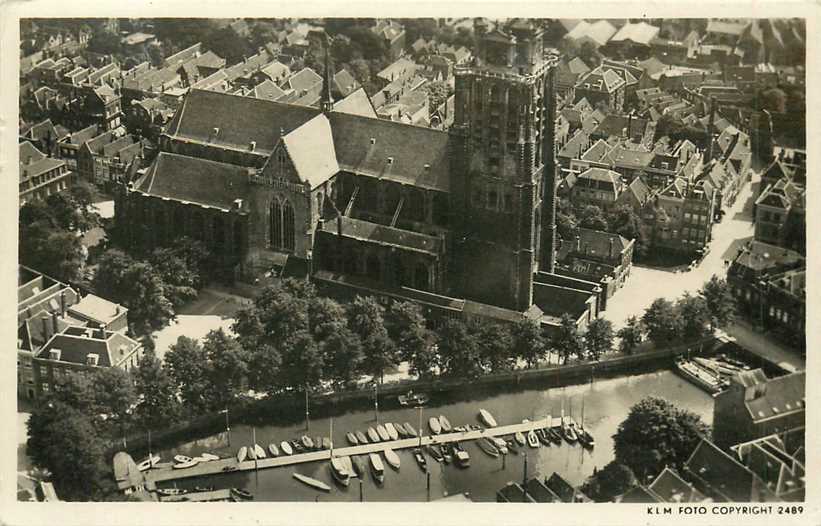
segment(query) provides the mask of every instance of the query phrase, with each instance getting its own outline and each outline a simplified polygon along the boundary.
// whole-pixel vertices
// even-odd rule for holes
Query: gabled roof
[[[311,189],[323,184],[330,178],[339,172],[339,168],[329,120],[324,115],[320,114],[284,136],[283,139],[284,145],[301,181],[308,183]]]
[[[565,35],[565,37],[574,40],[585,38],[589,39],[601,46],[607,43],[616,32],[616,28],[609,22],[605,20],[600,20],[592,24],[586,21],[579,22],[572,30]]]
[[[256,86],[252,92],[252,96],[256,97],[256,98],[274,101],[278,100],[285,96],[285,92],[272,81],[267,79]]]
[[[48,138],[50,137],[52,141],[56,141],[58,137],[56,128],[55,127],[50,119],[47,119],[32,126],[25,132],[24,137],[37,141]]]
[[[178,65],[194,58],[199,54],[202,46],[201,41],[177,53],[165,58],[163,65],[166,67]]]
[[[559,151],[558,156],[574,159],[579,158],[582,154],[587,146],[589,139],[589,134],[582,129],[579,129],[565,144]]]
[[[228,79],[232,82],[239,78],[246,78],[258,71],[271,62],[272,58],[265,49],[250,57],[245,58],[244,60],[225,69]]]
[[[709,20],[706,30],[707,33],[714,33],[725,34],[735,36],[740,36],[747,25],[747,23],[728,22],[716,20]]]
[[[310,90],[323,82],[322,77],[310,68],[306,67],[290,76],[286,82],[290,88],[298,92],[305,90]]]
[[[582,74],[590,71],[590,67],[579,57],[575,57],[567,63],[567,66],[570,71],[575,74]]]
[[[165,152],[160,152],[145,174],[135,185],[135,189],[148,195],[214,207],[225,211],[232,210],[235,199],[248,199],[251,191],[248,168]]]
[[[409,77],[413,75],[419,66],[411,60],[405,57],[401,57],[382,70],[378,72],[376,76],[386,81],[390,82],[399,78]]]
[[[702,439],[685,464],[685,470],[704,486],[708,494],[713,494],[724,501],[737,502],[751,502],[753,483],[755,474],[708,440]]]
[[[755,385],[763,385],[762,392],[756,391],[757,397],[750,400],[745,400],[746,407],[753,421],[757,421],[787,413],[798,411],[805,411],[806,373],[802,371],[770,379],[756,378]]]
[[[581,156],[581,160],[596,162],[600,161],[606,155],[610,148],[606,141],[599,139]]]
[[[700,492],[691,484],[686,481],[674,470],[666,466],[664,469],[650,485],[648,489],[661,498],[662,502],[676,503],[699,502],[705,500],[705,496]]]
[[[20,156],[20,176],[21,180],[40,175],[65,165],[65,161],[46,156],[27,141],[19,144]]]
[[[634,197],[639,203],[644,204],[647,200],[650,194],[650,187],[637,175],[629,185],[627,189]]]
[[[659,32],[660,28],[648,24],[643,21],[638,23],[628,23],[623,26],[610,38],[610,42],[618,42],[629,41],[645,45],[649,45],[652,40]]]
[[[359,83],[356,80],[346,69],[342,69],[333,76],[333,82],[335,90],[342,97],[346,97],[352,93],[360,87]]]
[[[334,103],[333,110],[335,112],[344,113],[361,116],[375,118],[377,117],[376,112],[368,96],[363,88],[359,88],[341,100]]]
[[[69,137],[68,142],[75,145],[81,145],[94,137],[98,135],[99,129],[98,125],[94,124],[89,126],[71,134]]]
[[[619,182],[621,177],[619,173],[608,169],[596,167],[591,167],[577,175],[577,182],[583,180],[592,180],[607,183],[611,185],[615,188],[618,188]]]
[[[290,69],[287,65],[283,64],[277,60],[276,60],[261,68],[261,72],[273,79],[280,79],[286,77],[290,75]]]
[[[645,167],[649,167],[655,156],[654,152],[650,152],[620,147],[615,147],[608,155],[610,162],[616,165],[625,165]]]
[[[98,354],[98,366],[103,367],[116,366],[140,346],[138,342],[120,333],[97,329],[78,327],[68,327],[62,333],[54,335],[36,354],[37,358],[51,360],[49,350],[60,350],[60,362],[86,365],[88,354]]]

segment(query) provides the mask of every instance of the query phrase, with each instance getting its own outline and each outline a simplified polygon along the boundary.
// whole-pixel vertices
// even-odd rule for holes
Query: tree
[[[153,251],[150,261],[158,275],[165,285],[166,296],[176,310],[197,297],[197,291],[194,285],[198,282],[198,276],[188,266],[184,260],[176,255],[174,249],[168,248],[158,248]]]
[[[281,349],[281,358],[280,375],[282,384],[295,390],[311,389],[318,386],[323,376],[325,366],[321,349],[308,331],[300,331],[288,337],[283,343]]]
[[[527,363],[528,368],[536,366],[539,360],[543,358],[546,352],[546,345],[538,321],[524,318],[516,322],[513,326],[511,331],[512,339],[512,353],[517,357],[523,360]]]
[[[556,351],[561,358],[564,364],[568,359],[571,355],[575,355],[581,359],[584,355],[584,342],[575,320],[568,314],[566,313],[561,316],[560,325],[556,330],[551,339],[551,348]]]
[[[350,329],[361,339],[364,353],[363,365],[366,373],[371,374],[375,380],[381,381],[387,368],[394,366],[398,363],[398,356],[396,348],[388,334],[385,319],[385,309],[372,297],[357,296],[347,309]]]
[[[635,240],[634,249],[635,254],[640,257],[644,256],[646,252],[645,240],[641,228],[641,219],[630,205],[621,205],[608,215],[608,231],[618,234],[629,240],[631,239]]]
[[[438,362],[438,356],[431,344],[434,337],[428,328],[420,306],[415,303],[407,301],[394,301],[391,305],[387,319],[388,335],[395,344],[399,358],[409,363],[410,372],[421,378],[429,376]]]
[[[203,350],[209,362],[207,371],[209,386],[212,391],[211,403],[213,408],[224,407],[234,400],[240,393],[248,372],[251,361],[250,353],[239,344],[236,339],[227,334],[221,329],[209,331],[203,342]]]
[[[478,339],[478,331],[460,319],[447,319],[438,330],[438,347],[440,363],[442,373],[448,376],[462,378],[473,378],[478,376],[482,373],[481,362],[480,345]]]
[[[699,296],[694,296],[687,292],[677,301],[676,308],[681,324],[681,336],[686,339],[695,339],[700,338],[706,335],[708,326],[710,323],[710,313],[705,299]]]
[[[164,358],[169,374],[177,388],[182,402],[188,412],[194,414],[203,413],[212,407],[212,400],[214,393],[209,380],[210,373],[207,354],[198,341],[181,335],[175,344],[171,345]]]
[[[699,292],[700,296],[705,300],[707,309],[709,313],[711,327],[715,328],[724,327],[732,323],[735,317],[737,306],[736,300],[730,290],[726,280],[721,278],[714,274],[703,286]]]
[[[27,443],[27,451],[34,465],[49,472],[62,500],[77,501],[98,498],[109,491],[110,487],[106,482],[112,478],[106,463],[106,445],[87,415],[62,402],[45,399],[35,407],[27,423],[28,436]]]
[[[30,225],[20,224],[19,235],[19,258],[20,262],[61,281],[72,282],[80,278],[85,261],[86,253],[80,238],[73,232],[53,226],[46,221],[38,221]]]
[[[325,375],[330,378],[337,388],[343,388],[353,383],[362,367],[365,356],[360,338],[345,325],[339,331],[331,334],[322,342],[322,358],[325,365]]]
[[[781,113],[785,113],[787,109],[787,94],[781,89],[774,87],[763,91],[758,96],[760,108],[773,112]]]
[[[167,369],[165,369],[153,350],[147,350],[143,354],[138,363],[135,373],[136,390],[139,395],[139,400],[135,409],[136,420],[142,429],[158,429],[163,428],[175,421],[179,411],[179,402],[177,398],[177,388]]]
[[[516,356],[513,351],[514,350],[512,333],[509,325],[500,323],[488,322],[478,327],[479,331],[479,338],[481,361],[485,369],[491,372],[495,372],[508,371],[514,369],[516,364]]]
[[[600,356],[612,351],[613,343],[613,331],[612,322],[604,318],[597,318],[589,323],[584,339],[588,351],[595,360],[599,360]]]
[[[642,323],[646,328],[649,338],[657,345],[666,344],[676,339],[680,333],[681,319],[678,311],[671,302],[663,298],[658,298],[646,309],[642,319]]]
[[[449,92],[447,85],[442,81],[433,81],[425,84],[423,87],[426,91],[428,95],[429,107],[431,112],[438,108],[448,100]]]
[[[116,367],[97,368],[91,376],[91,383],[94,389],[94,397],[96,404],[105,416],[111,431],[122,430],[130,423],[132,408],[137,403],[137,394],[134,388],[133,379],[129,373]]]
[[[640,482],[645,482],[648,478],[656,475],[666,466],[681,469],[689,456],[702,438],[709,438],[708,433],[709,429],[699,416],[692,412],[678,408],[665,399],[651,396],[643,399],[631,408],[627,418],[619,425],[616,433],[613,437],[614,443],[615,460],[627,466],[638,476]]]
[[[254,54],[256,48],[253,47],[248,39],[241,37],[228,26],[223,28],[214,30],[207,35],[203,40],[203,45],[221,57],[225,58],[228,64],[235,64],[241,62],[246,58]]]
[[[607,231],[608,227],[607,221],[601,208],[595,205],[586,205],[581,211],[579,215],[579,226],[585,228],[594,230]]]
[[[121,52],[121,41],[119,36],[105,32],[101,32],[93,35],[88,43],[88,51],[106,55],[117,54]]]
[[[630,316],[626,321],[625,325],[616,333],[620,340],[619,347],[620,351],[628,355],[632,354],[643,340],[644,329],[641,321],[635,316]]]
[[[637,484],[635,475],[629,467],[616,461],[611,461],[602,469],[595,472],[585,483],[582,488],[582,491],[596,502],[613,502],[615,498],[626,493],[626,492]]]

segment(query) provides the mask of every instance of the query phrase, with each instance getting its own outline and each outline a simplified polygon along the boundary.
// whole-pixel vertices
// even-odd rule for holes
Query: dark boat
[[[517,442],[513,439],[512,438],[506,440],[508,451],[514,454],[518,455],[519,453]]]
[[[354,457],[350,457],[352,462],[353,469],[357,477],[362,478],[365,472],[365,467],[361,458],[357,456],[352,456]]]
[[[378,453],[370,453],[369,456],[371,471],[374,479],[376,483],[380,485],[384,483],[385,475],[384,466]]]
[[[562,427],[562,434],[564,438],[568,443],[572,444],[577,442],[578,438],[573,428],[567,420],[564,420]]]
[[[487,454],[493,457],[499,457],[499,452],[495,445],[486,437],[482,437],[477,441],[477,445]]]
[[[351,432],[350,432],[346,434],[346,438],[350,445],[355,446],[359,444],[359,442],[355,434]]]
[[[446,443],[442,445],[441,449],[445,465],[446,464],[450,464],[453,459],[453,449],[451,445]]]
[[[537,436],[541,442],[543,444],[546,446],[550,446],[552,442],[549,436],[549,435],[545,429],[537,429],[536,432]]]
[[[246,490],[238,488],[231,488],[231,493],[238,497],[242,499],[249,500],[253,499],[253,494],[252,494]]]
[[[421,393],[414,393],[411,389],[407,394],[398,396],[398,401],[401,406],[419,406],[423,405],[429,401],[429,396],[425,394]]]
[[[444,457],[441,450],[439,446],[433,445],[427,445],[427,453],[436,461],[440,463],[444,461]]]
[[[469,454],[465,451],[460,449],[455,451],[455,462],[457,466],[461,468],[465,468],[469,467],[470,463],[470,458]]]
[[[576,432],[579,440],[585,448],[592,449],[595,447],[595,439],[586,429],[582,428],[577,428]]]
[[[290,443],[295,453],[303,453],[305,452],[305,448],[302,443],[301,444],[299,440],[291,440]]]
[[[407,433],[410,437],[418,437],[417,433],[415,429],[410,423],[406,422],[404,425],[404,427]]]
[[[175,496],[187,494],[187,490],[183,489],[175,488],[168,488],[162,489],[156,489],[156,493],[161,496]]]
[[[420,468],[425,472],[427,472],[427,463],[423,453],[420,449],[417,448],[413,450],[413,454],[416,461]]]
[[[562,436],[560,432],[555,428],[550,427],[550,428],[545,429],[551,441],[555,444],[561,444],[562,440]]]
[[[356,431],[356,435],[355,435],[358,440],[360,445],[365,444],[367,444],[369,441],[365,434],[366,433],[364,433],[360,431]]]
[[[196,486],[193,488],[194,492],[210,492],[215,490],[215,486]]]

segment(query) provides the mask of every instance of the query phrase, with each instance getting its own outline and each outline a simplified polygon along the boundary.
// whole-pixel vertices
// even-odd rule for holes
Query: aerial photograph
[[[16,437],[17,501],[224,502],[234,510],[249,502],[643,503],[647,505],[773,503],[788,514],[805,513],[806,320],[806,18],[697,18],[575,19],[466,17],[462,18],[21,18],[19,26],[19,168]]]

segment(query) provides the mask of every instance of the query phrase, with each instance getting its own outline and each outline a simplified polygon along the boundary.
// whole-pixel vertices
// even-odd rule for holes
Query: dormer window
[[[61,357],[61,350],[59,349],[53,349],[49,350],[49,359],[55,361],[60,361]]]
[[[99,360],[99,355],[95,353],[89,353],[86,358],[86,365],[95,367],[98,366]]]

